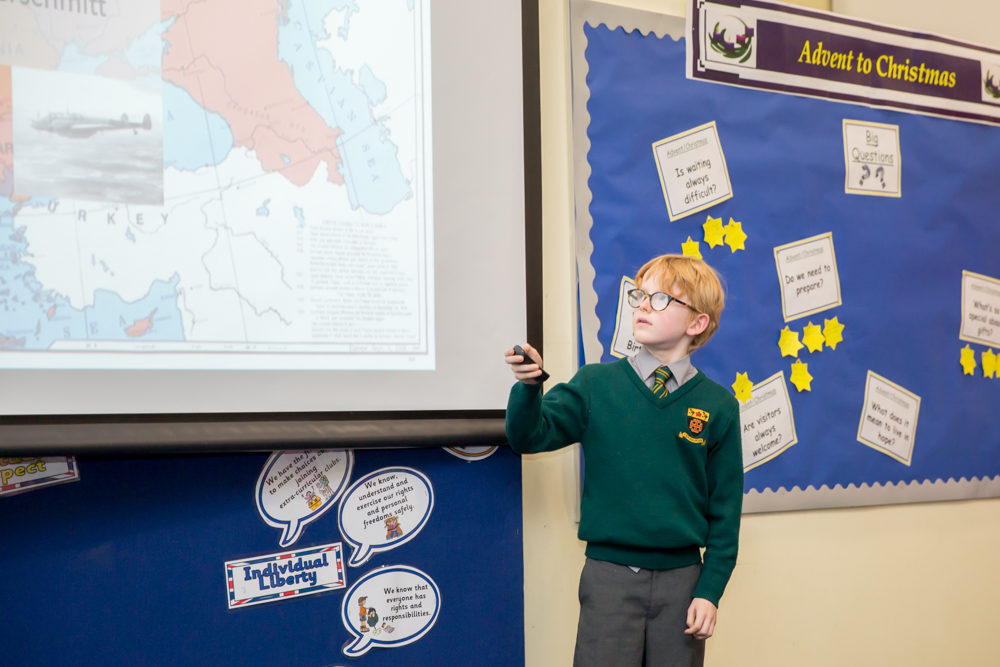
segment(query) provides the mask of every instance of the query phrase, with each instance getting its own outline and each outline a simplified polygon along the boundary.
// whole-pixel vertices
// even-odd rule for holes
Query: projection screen
[[[537,2],[468,3],[455,0],[18,0],[0,5],[0,207],[0,449],[139,443],[290,442],[328,439],[341,432],[316,426],[345,419],[368,424],[354,437],[417,432],[433,438],[436,424],[465,438],[485,418],[494,440],[511,381],[501,353],[517,341],[540,342],[540,250],[526,254],[526,232],[541,243],[537,127]],[[406,427],[374,423],[402,418]]]

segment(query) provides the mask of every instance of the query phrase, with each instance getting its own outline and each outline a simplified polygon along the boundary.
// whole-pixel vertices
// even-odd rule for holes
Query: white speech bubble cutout
[[[352,546],[352,553],[348,563],[350,567],[358,567],[367,561],[372,555],[393,549],[413,539],[424,527],[433,509],[434,497],[430,480],[418,470],[404,467],[391,467],[377,470],[358,479],[342,497],[339,513],[339,525],[342,536]]]
[[[499,447],[495,445],[493,446],[467,446],[449,447],[443,448],[449,453],[459,458],[467,460],[479,460],[487,458],[493,454]]]
[[[297,541],[306,525],[316,520],[334,506],[349,482],[354,463],[354,455],[352,450],[318,450],[314,451],[279,451],[272,454],[262,469],[255,486],[255,501],[260,515],[268,525],[284,529],[278,543],[282,547],[290,546]]]
[[[401,565],[393,565],[375,569],[360,577],[343,597],[342,618],[345,628],[355,637],[344,645],[343,652],[348,657],[359,657],[373,648],[393,648],[413,643],[425,635],[436,622],[440,609],[440,590],[429,575],[413,567]]]

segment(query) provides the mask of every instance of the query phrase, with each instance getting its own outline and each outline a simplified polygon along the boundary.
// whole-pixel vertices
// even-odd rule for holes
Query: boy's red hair
[[[718,329],[720,317],[725,305],[725,294],[718,274],[704,261],[693,257],[673,254],[665,254],[650,260],[640,268],[635,278],[635,284],[639,287],[646,278],[652,278],[661,290],[675,296],[684,295],[687,303],[696,310],[709,316],[709,323],[704,331],[693,338],[690,350],[693,351],[706,343]]]

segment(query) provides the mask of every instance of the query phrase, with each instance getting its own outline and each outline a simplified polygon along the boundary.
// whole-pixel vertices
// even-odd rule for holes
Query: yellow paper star
[[[960,363],[964,369],[964,374],[973,375],[977,364],[975,360],[975,351],[970,348],[968,343],[961,351]]]
[[[751,397],[752,383],[749,381],[747,373],[737,373],[736,381],[732,385],[736,398],[745,404]]]
[[[990,349],[987,351],[982,353],[982,368],[984,377],[993,378],[997,367],[997,355]]]
[[[703,259],[699,249],[700,245],[698,241],[693,241],[689,235],[686,243],[682,243],[682,252],[684,256],[690,256],[699,259]]]
[[[725,232],[722,223],[722,218],[713,218],[709,215],[705,224],[703,224],[704,234],[704,241],[712,248],[723,245],[725,241]]]
[[[808,364],[803,363],[799,359],[791,365],[791,375],[790,380],[796,387],[799,392],[806,391],[811,391],[811,381],[813,378],[808,372]]]
[[[801,341],[806,345],[810,353],[818,351],[821,351],[825,340],[820,327],[811,323],[811,320],[804,329],[804,334]]]
[[[800,349],[804,346],[799,341],[799,334],[790,330],[787,325],[781,332],[778,344],[783,356],[790,356],[797,357]]]
[[[838,343],[843,341],[842,332],[844,328],[843,324],[839,323],[837,316],[830,320],[824,320],[824,327],[823,332],[826,344],[829,348],[836,349],[837,342]]]
[[[729,224],[724,227],[725,235],[725,243],[730,246],[731,252],[735,253],[737,249],[745,250],[744,242],[748,237],[742,230],[741,222],[737,222],[730,218]]]

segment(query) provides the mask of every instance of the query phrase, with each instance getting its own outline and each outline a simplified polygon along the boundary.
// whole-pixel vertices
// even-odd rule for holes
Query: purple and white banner
[[[1000,124],[1000,51],[943,37],[885,26],[829,13],[760,0],[692,0],[687,15],[687,78],[791,94],[811,96],[983,123]]]

